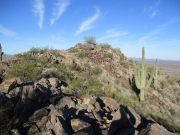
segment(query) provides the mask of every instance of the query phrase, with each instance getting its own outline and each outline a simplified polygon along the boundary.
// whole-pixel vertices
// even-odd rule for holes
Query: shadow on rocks
[[[120,114],[120,119],[113,120],[109,128],[108,135],[117,135],[115,134],[119,135],[117,134],[128,135],[135,135],[135,132],[134,125],[136,122],[136,120],[132,113],[130,112],[128,108],[122,105],[120,105],[120,109],[118,110]]]
[[[131,80],[129,77],[129,82],[132,89],[136,94],[138,96],[140,94],[140,90],[136,87],[135,83],[135,79],[134,76]]]

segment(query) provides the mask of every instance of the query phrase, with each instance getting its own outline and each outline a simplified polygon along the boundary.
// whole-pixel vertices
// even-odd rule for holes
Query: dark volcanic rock
[[[103,105],[103,104],[108,107],[111,111],[115,111],[119,108],[119,104],[113,99],[108,97],[100,97],[98,101]]]
[[[66,96],[62,98],[58,101],[58,102],[56,106],[59,108],[63,108],[67,106],[69,108],[73,107],[74,109],[75,107],[75,103],[71,98],[71,97]]]
[[[13,78],[6,80],[3,82],[2,82],[0,86],[1,92],[8,93],[8,92],[16,87],[18,83],[17,82],[17,78]]]
[[[95,134],[91,125],[91,124],[88,123],[79,119],[72,119],[71,122],[71,126],[76,135],[78,134],[78,135],[82,134],[93,135]]]
[[[145,135],[174,135],[171,133],[161,126],[156,123],[141,117],[131,108],[118,104],[114,99],[106,97],[102,97],[98,98],[93,96],[87,96],[80,98],[74,96],[70,96],[63,94],[61,90],[62,82],[55,78],[43,78],[38,81],[33,83],[26,83],[15,80],[7,81],[3,82],[4,93],[0,93],[0,133],[4,135],[10,135],[12,131],[17,131],[24,135],[68,135],[111,135],[138,135],[136,134]]]
[[[41,108],[43,109],[36,110],[33,114],[29,119],[31,121],[35,122],[42,119],[43,117],[48,115],[49,111],[47,108]]]
[[[139,134],[140,135],[177,135],[179,134],[173,133],[172,133],[168,131],[163,127],[156,123],[151,123],[153,124],[148,124],[147,128],[143,129]]]
[[[11,100],[12,99],[10,99],[4,95],[1,95],[0,93],[0,126],[8,123],[11,118],[13,115],[14,104],[13,103]]]
[[[135,126],[136,127],[138,126],[136,125],[138,124],[136,123],[140,124],[139,121],[140,121],[139,118],[141,116],[139,116],[131,109],[133,113],[131,113],[131,112],[128,108],[121,105],[120,107],[121,108],[117,110],[113,115],[112,123],[111,124],[109,128],[109,135],[111,135],[115,134],[118,130],[128,128],[134,128],[134,124]],[[134,116],[133,114],[134,112]],[[137,117],[137,120],[136,119]],[[138,123],[135,122],[138,121],[136,122]]]

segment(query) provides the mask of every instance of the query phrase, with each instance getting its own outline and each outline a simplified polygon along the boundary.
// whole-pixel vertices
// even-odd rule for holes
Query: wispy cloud
[[[53,25],[62,15],[67,9],[67,8],[70,4],[70,1],[68,0],[58,0],[55,4],[54,9],[53,7],[52,18],[50,20],[50,24]]]
[[[98,38],[99,43],[100,42],[104,41],[115,40],[121,38],[123,36],[125,36],[129,34],[129,33],[125,31],[120,31],[115,29],[111,29],[106,31],[106,35],[102,37]]]
[[[7,36],[12,37],[16,36],[16,32],[13,31],[9,29],[4,27],[5,26],[0,25],[0,34]]]
[[[153,10],[151,14],[150,15],[152,18],[156,16],[158,12],[158,10]]]
[[[145,7],[144,10],[145,15],[146,14],[151,18],[153,18],[158,14],[159,10],[158,8],[160,4],[160,0],[156,0],[150,7]]]
[[[158,34],[159,35],[164,31],[171,25],[177,23],[179,23],[180,21],[178,18],[173,18],[171,19],[167,22],[163,24],[159,25],[153,30],[145,34],[143,35],[145,36],[143,36],[138,39],[138,43],[137,44],[142,46],[143,45],[147,44],[146,43],[158,38]]]
[[[38,25],[41,30],[43,26],[43,24],[45,11],[45,7],[44,2],[43,0],[35,0],[34,6],[33,7],[33,11],[35,14],[35,15],[38,19]]]
[[[90,17],[83,21],[77,30],[75,34],[76,36],[83,32],[84,32],[91,29],[93,27],[93,23],[100,17],[100,11],[97,7],[96,10],[96,11],[94,15]]]

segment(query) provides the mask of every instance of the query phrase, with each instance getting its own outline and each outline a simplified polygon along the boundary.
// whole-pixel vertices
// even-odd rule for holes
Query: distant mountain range
[[[8,59],[14,57],[14,55],[6,54],[4,54],[3,57],[4,59]]]
[[[166,60],[158,59],[158,63],[161,64],[169,64],[176,65],[180,65],[180,61],[178,60]],[[145,62],[148,64],[154,64],[156,60],[157,59],[145,59]],[[141,58],[129,58],[131,59],[138,62],[141,62]]]

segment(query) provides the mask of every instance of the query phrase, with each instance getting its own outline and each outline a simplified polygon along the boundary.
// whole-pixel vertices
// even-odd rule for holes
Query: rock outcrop
[[[56,78],[43,78],[38,81],[29,83],[19,82],[15,79],[2,83],[0,95],[0,133],[3,135],[7,135],[11,134],[15,132],[21,135],[87,135],[133,135],[137,134],[144,135],[151,135],[155,134],[164,135],[172,135],[175,134],[168,131],[157,123],[153,121],[149,122],[142,121],[141,116],[137,114],[134,110],[116,102],[115,100],[107,97],[103,97],[87,96],[79,98],[75,96],[68,96],[62,93],[61,88],[62,82]]]

